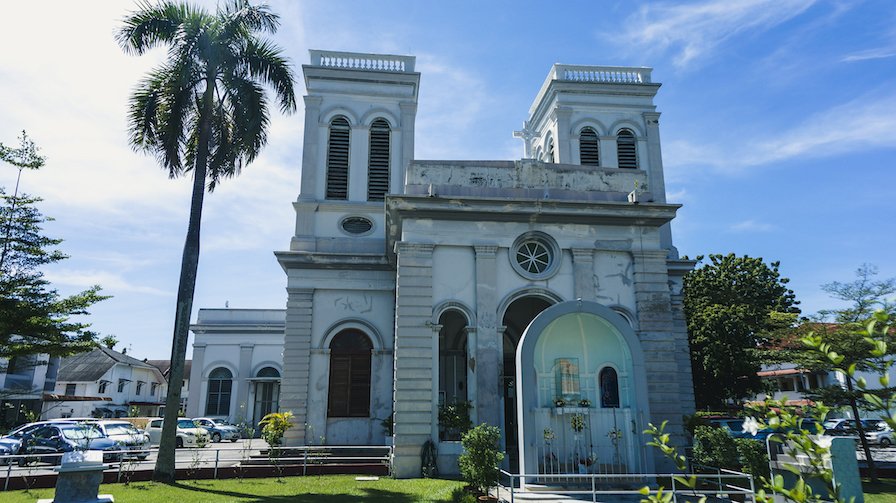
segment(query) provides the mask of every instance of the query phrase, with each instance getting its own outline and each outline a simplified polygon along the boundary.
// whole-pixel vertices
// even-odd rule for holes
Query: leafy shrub
[[[288,429],[294,426],[291,421],[293,414],[290,410],[285,412],[277,412],[266,415],[259,423],[262,428],[261,437],[272,447],[276,447],[282,444],[282,440],[285,433]]]
[[[464,479],[482,493],[486,493],[489,488],[496,485],[499,477],[499,465],[505,455],[499,450],[500,432],[498,427],[486,424],[480,424],[463,435],[461,443],[464,451],[459,457],[458,461],[461,474]]]
[[[742,471],[751,474],[755,477],[769,477],[769,460],[765,445],[761,442],[756,440],[744,438],[734,439],[737,450]]]
[[[734,440],[724,429],[705,426],[696,426],[695,433],[693,455],[695,462],[701,464],[719,468],[735,469],[739,468],[738,452]]]

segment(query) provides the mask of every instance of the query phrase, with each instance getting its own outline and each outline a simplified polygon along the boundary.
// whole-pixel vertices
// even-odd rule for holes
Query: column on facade
[[[191,368],[189,379],[193,392],[188,395],[188,400],[186,413],[188,417],[197,417],[205,414],[200,408],[200,403],[204,401],[203,370],[205,366],[205,355],[207,343],[194,343]]]
[[[352,201],[367,201],[368,174],[369,154],[369,128],[367,125],[359,124],[351,127],[350,147],[348,200]]]
[[[443,370],[441,367],[442,362],[440,358],[440,332],[444,325],[438,324],[432,324],[430,328],[432,332],[432,337],[431,346],[432,352],[433,372],[432,401],[431,412],[433,418],[438,418],[439,396],[441,377]],[[438,432],[439,426],[437,420],[433,420],[431,430],[431,436],[434,442],[438,439]]]
[[[400,187],[403,182],[408,163],[412,161],[414,157],[414,144],[415,120],[417,109],[417,104],[413,102],[401,102],[399,105],[401,112],[401,122],[400,126],[402,131],[401,140],[401,145],[402,149],[401,156],[401,161],[399,165],[399,176],[394,187]]]
[[[652,195],[655,202],[666,203],[666,197],[659,128],[659,122],[660,112],[643,112],[642,116],[646,125],[646,144],[644,150],[646,149],[648,173],[647,189]],[[660,229],[661,246],[666,249],[672,250],[671,223],[666,223]],[[677,253],[673,252],[670,256],[676,259]]]
[[[476,259],[476,311],[477,315],[476,376],[476,406],[478,422],[503,427],[501,422],[503,395],[500,379],[503,362],[503,342],[497,328],[497,270],[496,259],[497,245],[476,245],[475,249]]]
[[[684,369],[679,367],[679,359],[675,352],[682,350],[676,342],[674,333],[676,329],[672,315],[671,294],[668,283],[668,272],[666,262],[666,250],[633,250],[634,286],[639,328],[638,334],[644,353],[651,420],[655,425],[668,420],[667,432],[673,435],[674,443],[682,447],[685,441],[682,418],[684,414],[691,414],[694,410],[685,410],[681,394],[681,380],[685,378]]]
[[[616,136],[599,136],[599,147],[600,163],[602,167],[611,168],[618,168],[618,163],[617,140]]]
[[[238,372],[235,377],[237,389],[236,398],[236,410],[248,410],[249,406],[249,389],[250,383],[249,378],[254,377],[252,374],[252,365],[254,349],[254,343],[240,343],[240,353],[238,365]],[[230,411],[234,411],[233,406]]]
[[[572,109],[567,107],[558,107],[555,111],[557,126],[557,135],[558,163],[573,164],[573,159],[572,152],[579,149],[572,149],[572,141],[570,133],[570,121],[572,113]]]
[[[573,264],[574,288],[575,298],[590,301],[596,301],[596,297],[598,285],[594,271],[594,254],[595,250],[592,248],[572,248]]]
[[[396,296],[394,364],[394,447],[393,474],[399,478],[419,477],[421,473],[420,451],[423,445],[432,436],[432,424],[437,421],[433,415],[432,388],[437,386],[437,376],[433,373],[432,331],[430,327],[432,314],[432,283],[433,245],[416,243],[398,242],[396,246]]]
[[[307,407],[310,372],[310,361],[313,296],[313,289],[295,288],[287,288],[288,295],[285,328],[283,359],[283,373],[281,385],[280,411],[292,411],[294,427],[287,430],[284,440],[285,445],[304,445],[306,440],[304,426],[307,421]]]
[[[467,385],[467,399],[474,405],[478,403],[477,386],[472,385],[476,380],[476,358],[478,341],[476,328],[468,326],[466,329],[467,343],[466,365]],[[478,415],[478,409],[474,407],[470,412],[470,418],[473,424],[479,424]]]
[[[684,312],[683,293],[682,288],[673,288],[671,295],[673,334],[676,346],[675,354],[679,369],[683,376],[680,388],[680,399],[683,404],[683,409],[687,412],[696,409],[693,384],[693,380],[686,320]]]
[[[315,96],[304,96],[305,108],[304,136],[303,151],[303,168],[301,172],[301,192],[298,200],[316,200],[315,192],[317,183],[317,174],[320,170],[318,160],[320,155],[319,148],[319,132],[327,126],[320,125],[320,108],[323,98]]]

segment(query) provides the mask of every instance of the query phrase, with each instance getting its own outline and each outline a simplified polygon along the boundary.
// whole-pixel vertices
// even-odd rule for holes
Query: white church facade
[[[658,468],[654,454],[643,449],[646,423],[669,420],[669,430],[682,441],[682,416],[694,410],[687,337],[681,302],[681,281],[694,262],[677,258],[669,227],[679,205],[666,202],[657,112],[653,100],[659,88],[646,68],[554,65],[534,100],[523,129],[514,133],[524,142],[525,157],[515,161],[423,161],[414,158],[415,120],[420,77],[410,56],[311,51],[311,63],[303,66],[306,88],[302,171],[294,234],[287,250],[274,252],[288,278],[285,310],[202,310],[196,324],[190,413],[252,420],[265,410],[292,410],[297,427],[288,431],[288,444],[393,444],[396,476],[420,476],[423,443],[434,442],[442,472],[456,471],[457,434],[438,422],[440,408],[469,404],[472,424],[487,423],[500,427],[510,469],[527,472],[590,470],[648,472]],[[391,418],[394,437],[382,426]]]

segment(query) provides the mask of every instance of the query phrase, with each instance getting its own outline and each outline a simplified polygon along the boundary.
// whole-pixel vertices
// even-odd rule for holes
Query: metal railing
[[[175,469],[186,469],[188,478],[207,478],[207,474],[200,473],[210,468],[212,478],[218,479],[220,470],[229,468],[239,470],[258,467],[293,468],[292,474],[297,466],[302,476],[318,467],[338,465],[346,466],[382,466],[391,475],[392,446],[331,446],[327,445],[287,447],[273,449],[246,446],[220,447],[207,447],[178,449],[175,464]],[[18,477],[54,476],[64,453],[33,453],[0,456],[0,477],[4,491],[9,490],[10,481]],[[128,480],[136,472],[153,470],[158,447],[142,450],[102,451],[105,457],[113,456],[118,459],[105,462],[108,466],[104,473],[116,473],[115,480],[121,482]]]
[[[755,487],[753,477],[749,474],[725,470],[717,473],[701,474],[697,473],[681,474],[666,473],[662,474],[552,474],[548,476],[541,474],[514,474],[501,470],[502,482],[498,489],[498,498],[514,503],[516,497],[525,495],[527,499],[534,499],[533,495],[540,494],[562,496],[580,499],[589,495],[592,502],[597,502],[599,497],[614,496],[638,498],[646,495],[642,489],[646,487],[649,494],[657,494],[662,485],[664,492],[672,494],[673,501],[677,503],[679,497],[685,496],[698,498],[703,496],[727,499],[734,497],[742,497],[744,501],[755,503]],[[695,477],[697,481],[696,488],[684,487],[675,477]],[[742,484],[728,482],[741,479]]]

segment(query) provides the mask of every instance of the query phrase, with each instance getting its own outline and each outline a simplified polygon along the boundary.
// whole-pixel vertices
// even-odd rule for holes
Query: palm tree
[[[134,149],[154,154],[172,179],[192,172],[193,182],[189,221],[183,253],[176,309],[167,400],[160,449],[153,479],[173,483],[176,421],[181,406],[180,399],[192,304],[199,258],[201,212],[206,185],[210,193],[222,179],[237,175],[242,167],[254,160],[266,142],[270,116],[264,84],[273,89],[281,110],[285,113],[293,112],[296,106],[293,88],[293,73],[279,49],[257,33],[275,33],[280,19],[265,6],[252,6],[245,0],[231,0],[212,13],[185,3],[166,1],[156,4],[140,3],[137,11],[127,16],[116,38],[124,51],[139,55],[156,46],[168,46],[168,60],[152,71],[139,83],[130,99],[129,122],[130,143]]]

